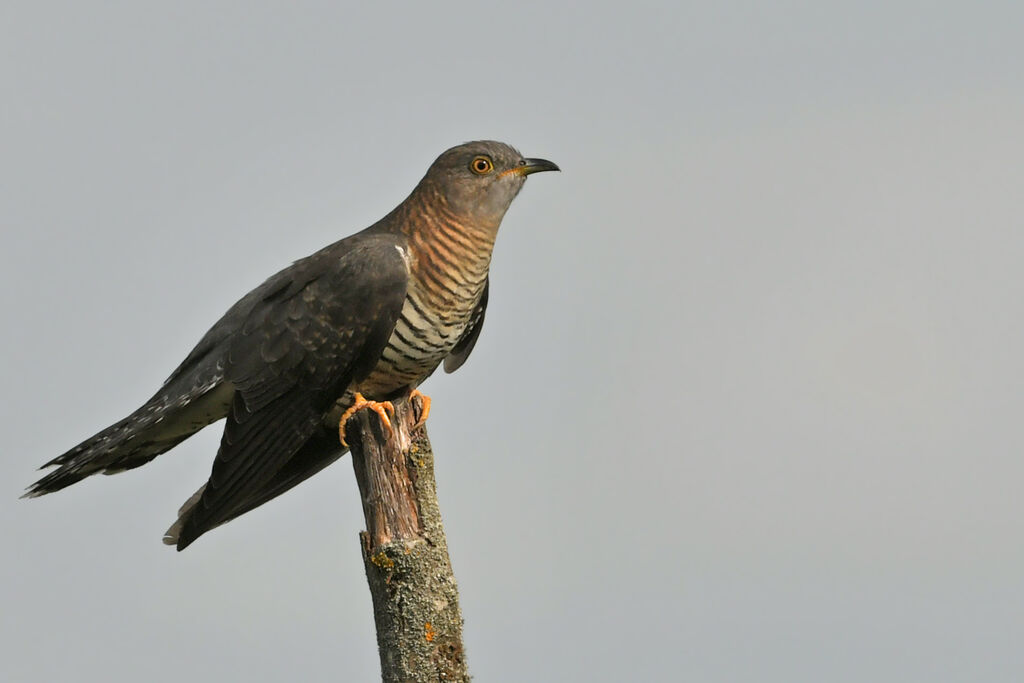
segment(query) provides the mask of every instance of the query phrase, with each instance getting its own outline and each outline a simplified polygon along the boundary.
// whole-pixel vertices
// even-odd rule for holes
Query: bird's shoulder
[[[364,230],[324,247],[316,252],[295,262],[270,278],[261,286],[263,298],[271,297],[283,289],[294,292],[306,287],[309,283],[323,278],[332,279],[338,276],[352,278],[362,276],[373,279],[379,273],[385,276],[389,275],[394,267],[403,264],[408,265],[408,240],[402,233]]]
[[[361,378],[372,369],[392,332],[406,296],[409,279],[408,266],[394,237],[365,234],[330,246],[295,264],[275,288],[269,288],[247,313],[243,321],[225,341],[225,375],[241,392],[249,409],[281,396],[298,383],[312,393],[335,399],[353,378]]]
[[[236,337],[248,335],[257,328],[264,328],[271,319],[291,327],[298,321],[315,317],[345,317],[355,303],[361,309],[368,296],[374,298],[374,293],[391,294],[382,298],[387,301],[395,299],[394,290],[400,289],[404,295],[408,271],[408,243],[404,235],[398,232],[384,231],[372,227],[348,236],[294,262],[271,276],[232,305],[208,331],[166,381],[164,386],[187,373],[207,358],[219,357]]]

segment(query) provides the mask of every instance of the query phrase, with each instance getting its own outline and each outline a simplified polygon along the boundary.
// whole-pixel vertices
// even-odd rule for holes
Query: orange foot
[[[429,414],[431,405],[431,398],[422,393],[417,389],[413,389],[409,395],[410,400],[414,397],[418,396],[422,401],[422,411],[419,419],[411,429],[414,430],[425,424]]]
[[[346,438],[346,424],[348,419],[357,411],[366,408],[372,410],[378,414],[389,433],[392,431],[392,425],[387,412],[394,414],[394,407],[390,401],[378,402],[365,399],[360,393],[356,392],[354,396],[355,403],[342,414],[339,424],[339,436],[341,444],[347,447],[348,445]]]

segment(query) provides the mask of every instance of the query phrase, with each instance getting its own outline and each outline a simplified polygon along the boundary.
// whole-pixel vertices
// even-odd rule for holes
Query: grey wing
[[[242,500],[228,513],[221,515],[216,525],[221,525],[262,505],[316,474],[342,457],[349,450],[340,444],[337,430],[317,429],[314,433],[262,489],[256,493]],[[206,488],[206,483],[182,505],[179,511],[179,517],[165,534],[164,543],[177,546],[185,523],[191,516],[192,509],[201,498]],[[209,525],[203,532],[211,530],[214,525]]]
[[[472,351],[482,330],[489,292],[489,278],[487,279],[481,297],[472,314],[468,325],[456,345],[444,360],[444,369],[446,373],[452,373],[463,365]]]
[[[201,495],[179,522],[176,543],[180,551],[206,531],[233,517],[266,487],[321,426],[323,417],[352,382],[362,379],[373,369],[393,330],[404,301],[408,283],[408,267],[392,236],[370,236],[348,243],[343,253],[324,252],[323,257],[302,265],[313,273],[299,273],[291,285],[276,289],[251,309],[239,330],[228,343],[224,373],[236,390],[212,473]]]

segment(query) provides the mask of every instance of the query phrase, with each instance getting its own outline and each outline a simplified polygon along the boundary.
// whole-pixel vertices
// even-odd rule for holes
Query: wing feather
[[[238,514],[237,510],[252,507],[253,499],[264,498],[263,490],[317,432],[326,413],[352,382],[368,375],[380,357],[400,315],[408,284],[408,267],[396,245],[396,236],[371,234],[350,243],[339,243],[342,253],[323,251],[321,259],[310,259],[296,275],[297,286],[278,286],[252,307],[227,349],[225,375],[237,389],[208,485],[179,521],[178,550],[185,548],[201,534]]]
[[[482,330],[489,292],[489,278],[486,283],[480,300],[477,304],[471,316],[470,321],[456,345],[444,360],[444,369],[446,373],[453,373],[463,365],[472,351]]]

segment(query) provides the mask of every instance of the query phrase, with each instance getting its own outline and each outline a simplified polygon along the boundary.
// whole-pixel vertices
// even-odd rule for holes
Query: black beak
[[[527,175],[538,172],[549,171],[560,171],[560,168],[554,163],[545,159],[533,158],[527,158],[522,161],[518,170],[520,175]]]

